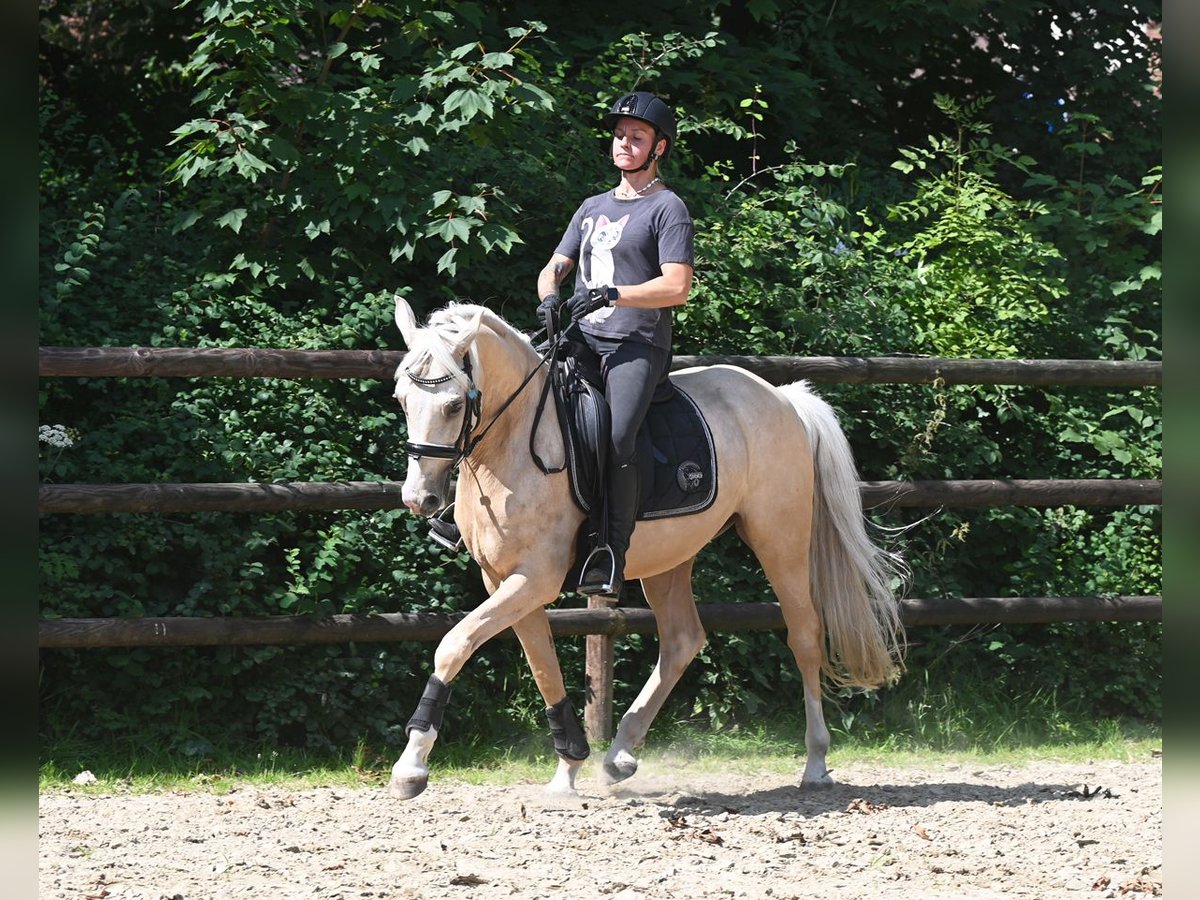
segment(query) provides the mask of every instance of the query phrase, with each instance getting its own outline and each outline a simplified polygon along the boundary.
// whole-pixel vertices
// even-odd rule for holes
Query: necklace
[[[626,199],[631,199],[635,196],[641,196],[652,187],[661,181],[660,177],[656,176],[640,189],[632,189],[632,195],[628,193],[623,195],[618,195],[619,198]],[[613,194],[617,194],[615,190]]]

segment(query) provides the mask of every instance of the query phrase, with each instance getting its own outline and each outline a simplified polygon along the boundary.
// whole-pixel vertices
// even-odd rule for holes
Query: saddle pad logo
[[[702,467],[694,461],[688,460],[680,464],[676,472],[676,480],[680,489],[688,494],[700,489],[704,480],[704,473]]]

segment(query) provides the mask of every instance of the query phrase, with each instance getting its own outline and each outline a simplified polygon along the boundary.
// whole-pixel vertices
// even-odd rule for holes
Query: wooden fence
[[[463,614],[398,613],[375,615],[337,615],[320,620],[297,616],[235,618],[43,619],[39,624],[39,646],[44,649],[136,646],[284,644],[439,640]],[[673,368],[720,363],[740,365],[776,385],[803,378],[816,382],[944,384],[994,384],[1084,387],[1161,386],[1162,362],[1063,360],[968,360],[923,358],[676,356]],[[106,348],[39,348],[40,377],[221,377],[390,379],[404,353],[396,351],[306,351],[266,349]],[[39,511],[43,514],[153,513],[158,512],[386,509],[401,506],[399,482],[173,484],[69,484],[40,486]],[[1161,480],[994,480],[861,483],[864,507],[955,507],[1161,504]],[[906,625],[1083,621],[1162,621],[1162,596],[905,599],[901,611]],[[611,733],[611,686],[614,636],[655,632],[654,614],[647,608],[617,608],[600,598],[591,598],[588,609],[556,609],[548,612],[555,636],[587,635],[587,729],[594,739],[607,740]],[[775,603],[700,604],[701,620],[709,631],[742,631],[783,628],[781,612]]]

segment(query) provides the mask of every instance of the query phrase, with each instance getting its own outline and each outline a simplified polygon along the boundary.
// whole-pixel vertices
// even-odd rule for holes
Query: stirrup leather
[[[435,517],[429,520],[430,530],[430,538],[436,543],[451,552],[456,553],[462,550],[465,544],[460,531],[453,519],[454,504],[452,502]]]
[[[602,544],[597,546],[590,552],[581,568],[581,578],[577,589],[579,593],[586,595],[607,595],[614,596],[619,592],[623,582],[622,573],[617,571],[615,555],[608,544]],[[601,570],[600,580],[587,580],[593,569]],[[607,574],[602,573],[606,567]]]

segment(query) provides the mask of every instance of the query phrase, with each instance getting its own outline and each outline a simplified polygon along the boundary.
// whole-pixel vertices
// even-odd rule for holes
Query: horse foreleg
[[[561,580],[542,574],[535,577],[525,573],[514,573],[500,583],[491,596],[459,621],[440,641],[434,656],[434,674],[429,680],[417,709],[407,724],[408,744],[393,767],[389,787],[389,794],[398,799],[411,799],[427,788],[429,771],[427,761],[441,726],[442,714],[450,693],[450,684],[473,654],[487,641],[507,628],[512,627],[556,596]]]
[[[548,619],[544,607],[539,607],[513,626],[529,663],[535,681],[544,701],[558,760],[556,773],[546,787],[549,792],[560,794],[576,794],[575,779],[584,761],[590,754],[590,748],[577,715],[567,695]]]
[[[642,745],[652,723],[685,670],[705,644],[706,637],[695,606],[691,580],[693,559],[670,571],[642,580],[643,591],[656,617],[660,648],[658,662],[640,693],[621,720],[615,737],[605,757],[603,769],[606,782],[612,784],[631,777],[637,771],[638,761],[632,752]]]
[[[419,717],[427,699],[434,692],[440,693],[442,709],[449,695],[449,685],[436,683],[436,677],[430,679],[417,711],[407,725],[408,744],[392,768],[388,791],[390,796],[397,799],[411,799],[424,791],[428,783],[429,771],[427,761],[431,749],[436,741],[441,721],[440,708],[438,712],[436,724],[427,718],[422,721]]]

